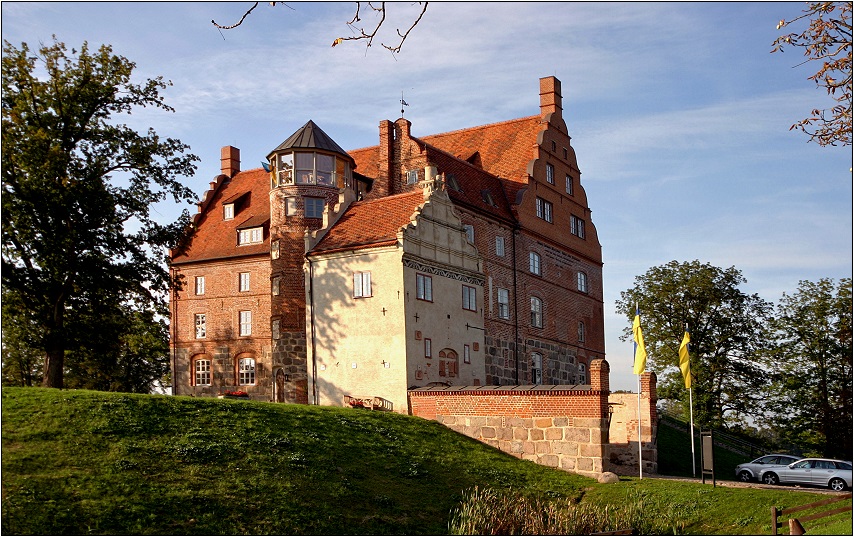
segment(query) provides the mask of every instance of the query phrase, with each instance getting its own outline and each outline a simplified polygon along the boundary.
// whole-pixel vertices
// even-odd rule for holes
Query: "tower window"
[[[418,171],[416,170],[411,170],[406,172],[406,183],[409,184],[416,184],[418,181]]]
[[[584,293],[588,293],[588,284],[587,275],[583,272],[578,272],[577,277],[577,287],[578,291]]]
[[[322,198],[315,198],[308,197],[304,198],[305,206],[305,218],[322,218],[325,205],[325,200]]]

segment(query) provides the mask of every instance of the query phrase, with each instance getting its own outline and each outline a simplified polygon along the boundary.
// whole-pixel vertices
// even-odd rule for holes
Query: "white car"
[[[803,484],[825,486],[837,491],[841,491],[852,487],[852,462],[829,459],[813,458],[806,458],[786,466],[766,469],[760,475],[760,479],[763,483],[771,485],[790,483],[795,484]]]
[[[762,472],[773,466],[786,466],[801,459],[801,457],[783,454],[770,454],[757,458],[750,462],[741,464],[735,467],[735,472],[736,476],[740,481],[747,482],[756,481]]]

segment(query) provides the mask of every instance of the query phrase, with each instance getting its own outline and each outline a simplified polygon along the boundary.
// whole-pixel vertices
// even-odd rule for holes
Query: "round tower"
[[[274,400],[281,402],[307,403],[314,400],[308,392],[308,376],[306,322],[306,295],[304,270],[305,232],[318,229],[323,226],[323,214],[328,206],[337,202],[340,189],[359,188],[353,182],[354,161],[344,150],[312,121],[308,122],[267,155],[271,181],[270,202],[271,270],[273,357]]]

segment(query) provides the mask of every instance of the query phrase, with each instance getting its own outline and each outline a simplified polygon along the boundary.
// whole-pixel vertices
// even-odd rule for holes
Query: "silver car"
[[[852,462],[829,459],[817,458],[805,458],[786,466],[765,469],[760,475],[760,479],[764,484],[774,485],[781,483],[804,484],[810,485],[825,486],[837,491],[841,491],[852,487]]]
[[[750,462],[741,464],[735,467],[735,472],[736,476],[740,481],[747,482],[758,480],[759,475],[765,470],[773,466],[785,466],[801,459],[801,457],[783,454],[770,454],[757,458]]]

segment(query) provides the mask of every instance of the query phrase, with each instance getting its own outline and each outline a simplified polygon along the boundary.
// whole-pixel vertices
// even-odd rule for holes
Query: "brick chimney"
[[[240,172],[240,150],[232,146],[224,146],[221,150],[221,174],[225,175],[231,178]]]
[[[395,133],[394,124],[388,120],[382,120],[379,125],[380,134],[379,138],[378,159],[378,176],[371,193],[373,197],[383,197],[389,194],[393,166]]]
[[[554,114],[555,119],[562,119],[562,109],[561,82],[555,76],[540,78],[540,103],[541,117],[545,119],[550,114]]]

